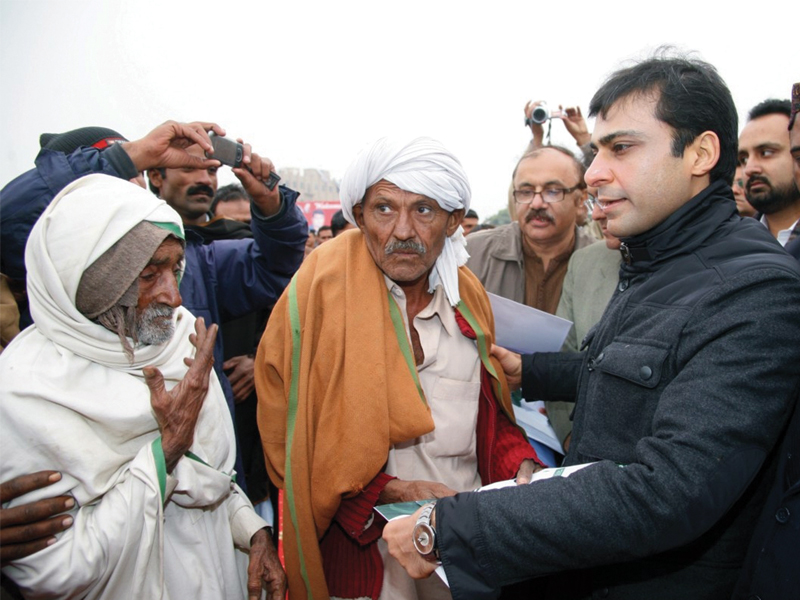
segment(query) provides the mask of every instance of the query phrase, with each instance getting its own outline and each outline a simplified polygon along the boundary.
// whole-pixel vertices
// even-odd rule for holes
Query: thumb
[[[509,351],[502,347],[495,344],[492,344],[490,351],[490,354],[497,358],[498,360],[502,361],[503,358],[508,355]]]
[[[164,380],[160,370],[154,367],[145,367],[143,370],[144,379],[152,395],[159,395],[165,392]]]

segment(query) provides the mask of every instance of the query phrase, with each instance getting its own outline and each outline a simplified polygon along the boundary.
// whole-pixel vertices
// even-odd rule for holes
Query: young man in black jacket
[[[422,557],[414,547],[412,532],[433,534],[455,600],[496,598],[502,586],[531,578],[529,598],[730,598],[758,515],[775,472],[775,450],[796,401],[800,384],[800,318],[800,267],[755,220],[738,217],[730,186],[736,165],[737,115],[730,93],[713,66],[694,60],[659,56],[613,74],[592,99],[590,110],[597,118],[591,142],[596,156],[586,175],[587,184],[598,188],[598,202],[608,218],[608,231],[622,239],[620,280],[608,307],[579,354],[546,353],[522,357],[497,349],[511,383],[521,381],[524,397],[577,401],[567,465],[594,463],[567,478],[555,478],[497,491],[455,495],[408,519],[393,521],[383,531],[391,550],[413,576],[427,577],[435,566],[434,553]]]

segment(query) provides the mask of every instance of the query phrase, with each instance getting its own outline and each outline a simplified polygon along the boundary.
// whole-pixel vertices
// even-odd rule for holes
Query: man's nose
[[[179,286],[177,278],[173,273],[161,279],[163,280],[157,292],[156,299],[159,303],[167,305],[173,308],[179,307],[182,303],[182,298],[179,290]]]
[[[613,179],[613,174],[604,159],[602,152],[598,152],[585,174],[584,179],[586,183],[589,187],[594,187],[598,188],[604,185],[608,185]]]
[[[407,240],[413,238],[415,235],[414,225],[412,216],[406,211],[400,211],[397,218],[393,232],[394,237],[400,240]]]

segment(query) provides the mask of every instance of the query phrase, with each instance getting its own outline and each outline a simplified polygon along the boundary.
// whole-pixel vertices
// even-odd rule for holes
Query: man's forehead
[[[182,242],[174,236],[170,235],[159,246],[156,250],[148,263],[148,266],[153,265],[164,264],[175,260],[179,261],[183,260],[184,254],[184,246]]]
[[[552,148],[543,148],[530,156],[523,158],[518,166],[515,181],[524,182],[535,181],[540,184],[551,182],[567,183],[567,180],[580,176],[576,161],[565,154]]]
[[[399,188],[397,185],[386,180],[381,180],[368,188],[366,194],[366,198],[398,198],[409,199],[414,201],[427,200],[436,202],[436,200],[424,195]]]
[[[642,93],[633,93],[618,99],[603,113],[597,115],[595,126],[592,136],[592,142],[599,145],[605,136],[619,132],[633,132],[647,126],[652,126],[654,120],[659,122],[656,116],[656,110],[659,98],[658,92],[651,91]]]
[[[777,113],[765,115],[751,120],[747,123],[740,134],[739,143],[740,147],[744,146],[757,145],[765,143],[773,143],[784,144],[787,142],[789,135],[788,127],[789,117],[783,114]]]

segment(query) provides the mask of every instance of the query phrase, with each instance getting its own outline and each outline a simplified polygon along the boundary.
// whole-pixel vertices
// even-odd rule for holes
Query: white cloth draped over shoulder
[[[340,197],[344,219],[357,226],[353,213],[353,207],[362,201],[368,188],[381,180],[385,180],[406,191],[423,195],[436,201],[447,212],[460,209],[469,210],[471,191],[466,174],[458,159],[439,142],[426,136],[411,140],[382,138],[365,148],[350,165],[344,175],[340,189]],[[453,306],[457,305],[460,299],[458,288],[458,268],[466,263],[469,257],[462,228],[459,226],[455,233],[446,239],[444,247],[429,277],[429,288],[431,293],[441,281],[449,302]]]
[[[69,185],[53,201],[33,228],[26,250],[29,298],[35,325],[23,331],[0,357],[0,480],[45,469],[59,470],[63,476],[60,482],[12,501],[11,506],[66,493],[75,497],[74,524],[52,546],[3,568],[29,598],[139,598],[190,599],[246,598],[247,547],[253,533],[266,525],[231,480],[236,448],[232,423],[220,385],[213,372],[191,450],[193,457],[183,456],[170,476],[166,476],[158,429],[141,369],[149,364],[161,370],[168,390],[182,379],[188,368],[182,360],[194,354],[188,335],[194,331],[194,317],[182,307],[175,312],[176,335],[166,344],[136,348],[133,365],[124,354],[118,336],[85,318],[74,306],[79,279],[88,266],[142,220],[171,224],[177,233],[182,231],[180,218],[167,204],[129,182],[103,175],[89,175]]]

